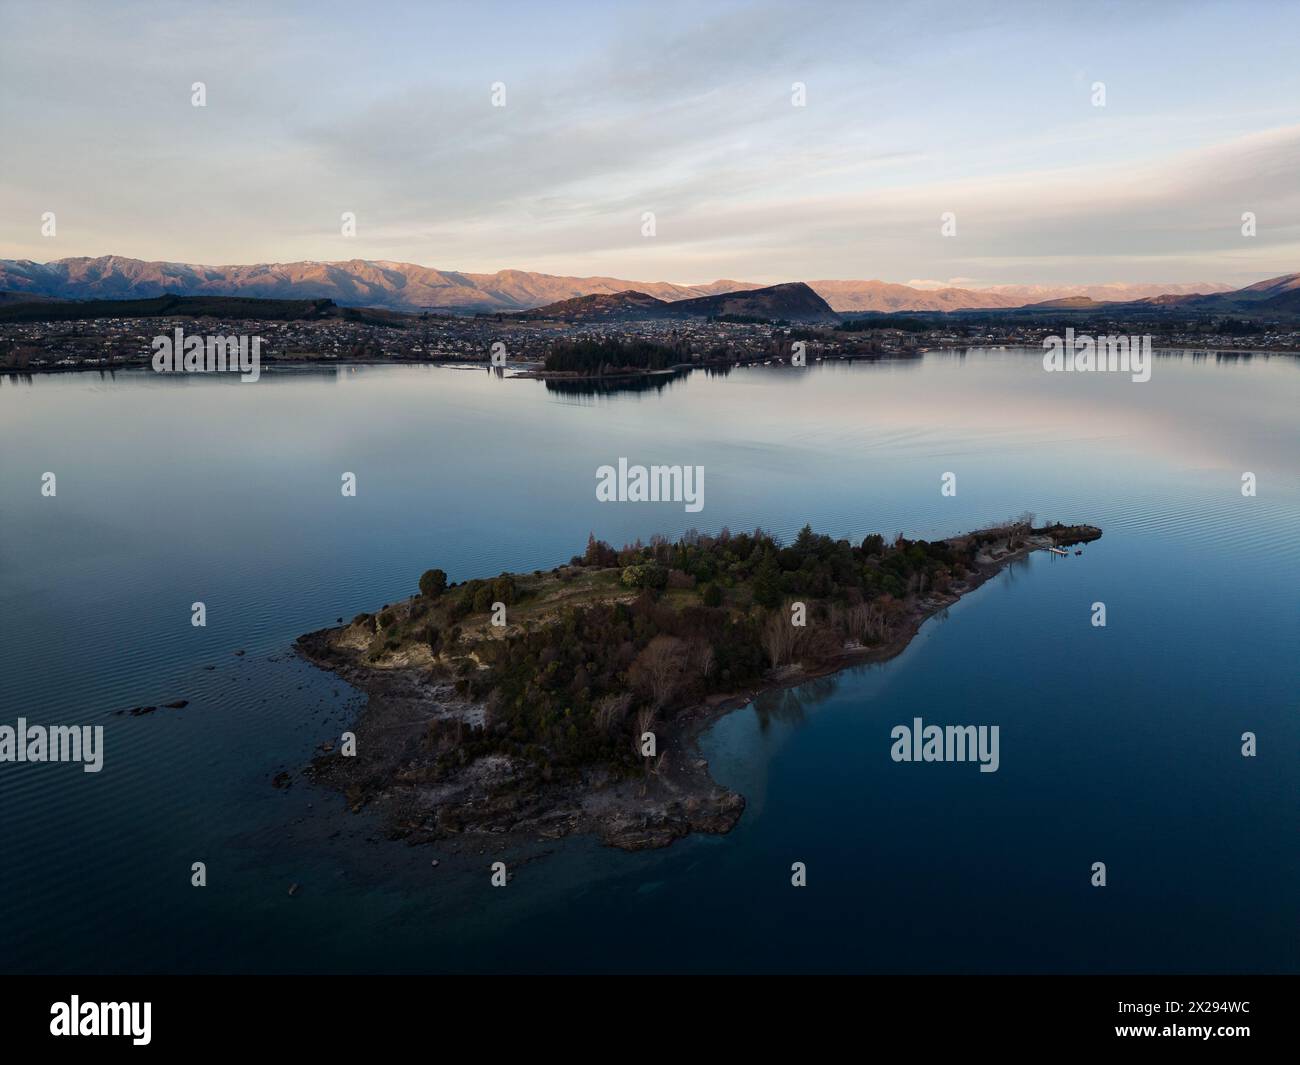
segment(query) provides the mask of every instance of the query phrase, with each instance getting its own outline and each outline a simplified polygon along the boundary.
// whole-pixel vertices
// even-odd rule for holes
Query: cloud
[[[9,153],[0,176],[0,237],[7,254],[41,259],[112,252],[148,258],[225,262],[363,258],[404,260],[476,272],[509,267],[680,281],[846,277],[957,278],[918,286],[1026,281],[1255,278],[1296,269],[1298,129],[1279,119],[1300,80],[1281,59],[1290,16],[1280,7],[1248,61],[1223,52],[1214,11],[1188,10],[1175,29],[1154,9],[1043,13],[1034,5],[924,5],[867,10],[854,3],[821,7],[652,5],[462,8],[399,7],[360,28],[346,6],[261,8],[247,3],[182,7],[61,5],[56,10],[8,2],[0,55],[0,132]],[[59,240],[41,240],[37,220],[45,209],[59,212]],[[1091,108],[1088,87],[1104,72],[1109,107]],[[208,81],[209,107],[190,107],[191,81]],[[1178,58],[1153,64],[1151,48],[1177,39]],[[1257,212],[1258,237],[1239,236],[1243,210]],[[939,214],[957,213],[957,237],[939,237]],[[356,239],[338,232],[343,210],[357,213]],[[506,82],[507,107],[490,106],[490,84]],[[807,84],[807,107],[792,106],[792,82]],[[642,212],[656,213],[657,236],[641,236]],[[1054,63],[1062,38],[1071,40],[1070,63]],[[995,51],[1025,62],[989,63]]]

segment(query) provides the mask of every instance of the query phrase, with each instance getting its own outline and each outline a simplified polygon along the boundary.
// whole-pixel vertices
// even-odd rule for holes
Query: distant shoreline
[[[490,362],[465,359],[372,359],[288,358],[262,357],[262,370],[359,366],[370,367],[428,366],[455,369],[507,370],[507,378],[582,383],[676,375],[698,369],[786,364],[784,359],[721,359],[681,364],[661,370],[630,370],[599,375],[584,375],[569,371],[545,371],[540,360],[517,361],[496,368]],[[885,362],[916,358],[937,352],[1018,350],[1037,352],[1033,345],[1004,343],[950,344],[937,343],[927,348],[852,355],[830,355],[810,360],[810,366],[819,363]],[[0,376],[16,377],[72,373],[154,372],[147,357],[126,362],[55,365],[0,369]],[[1300,349],[1182,347],[1153,347],[1154,354],[1174,356],[1192,354],[1248,356],[1281,356],[1300,357]],[[157,376],[177,378],[222,376],[211,374],[174,372]]]

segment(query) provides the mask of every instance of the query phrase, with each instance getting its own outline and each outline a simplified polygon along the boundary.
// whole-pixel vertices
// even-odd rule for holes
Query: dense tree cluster
[[[462,619],[474,613],[482,613],[491,610],[494,603],[500,602],[508,606],[518,601],[518,587],[512,574],[504,573],[498,577],[486,580],[472,580],[456,587],[449,593],[445,593],[449,599],[447,610],[449,618],[454,621]]]
[[[754,621],[722,609],[693,607],[677,610],[645,593],[631,603],[604,603],[564,611],[553,625],[478,644],[475,653],[490,667],[463,678],[464,689],[471,697],[488,699],[492,720],[502,739],[515,748],[567,767],[598,761],[633,766],[638,761],[630,727],[639,708],[662,714],[699,700],[712,691],[751,681],[762,674],[763,662]]]
[[[675,543],[659,537],[617,549],[591,536],[584,553],[556,572],[562,581],[594,571],[614,571],[613,591],[638,591],[634,600],[566,606],[540,624],[517,626],[501,637],[471,641],[429,622],[422,631],[431,650],[452,664],[462,694],[488,703],[489,727],[467,738],[459,725],[453,743],[446,725],[431,725],[429,739],[453,766],[489,750],[512,753],[552,773],[597,763],[631,769],[640,763],[636,740],[644,730],[714,693],[737,691],[759,680],[768,669],[799,663],[814,667],[837,657],[848,647],[883,643],[895,636],[909,597],[941,589],[967,573],[981,542],[978,534],[961,541],[925,542],[869,536],[857,544],[817,534],[806,526],[789,545],[760,530],[707,536],[692,531]],[[489,609],[493,602],[529,601],[509,574],[446,588],[436,606],[451,624]],[[802,602],[807,624],[792,623],[791,605]]]
[[[670,347],[642,339],[578,339],[558,341],[552,345],[545,358],[545,371],[550,372],[568,372],[591,376],[629,371],[650,371],[667,369],[682,361],[682,357]]]

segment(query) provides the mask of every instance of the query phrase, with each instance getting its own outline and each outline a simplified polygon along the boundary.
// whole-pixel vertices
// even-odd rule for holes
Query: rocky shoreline
[[[301,656],[367,694],[369,700],[356,725],[357,755],[348,759],[336,749],[320,752],[306,772],[310,780],[342,792],[355,809],[364,803],[379,805],[391,837],[421,843],[469,833],[553,840],[577,833],[592,833],[610,845],[631,851],[664,846],[692,831],[724,833],[734,827],[744,809],[744,798],[715,784],[698,753],[691,754],[665,733],[662,742],[678,756],[663,759],[657,771],[623,779],[598,766],[584,770],[576,777],[548,779],[495,754],[480,758],[448,781],[428,786],[417,779],[421,756],[419,740],[428,721],[435,717],[465,720],[467,725],[486,708],[460,699],[450,684],[431,678],[425,667],[371,669],[339,647],[338,627],[306,634],[296,644]]]

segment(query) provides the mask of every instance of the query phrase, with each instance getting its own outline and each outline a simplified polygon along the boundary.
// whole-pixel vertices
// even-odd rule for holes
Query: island
[[[553,569],[449,583],[442,569],[427,570],[411,598],[298,638],[297,651],[369,696],[347,742],[325,743],[306,771],[310,780],[343,793],[352,809],[377,808],[390,837],[418,843],[479,834],[535,840],[592,832],[607,844],[629,850],[662,847],[692,832],[726,833],[740,820],[746,801],[713,780],[696,744],[702,731],[767,689],[797,685],[853,665],[892,658],[903,650],[925,621],[1033,550],[1069,556],[1066,547],[1100,538],[1098,527],[1049,523],[1038,527],[1025,517],[938,542],[870,535],[857,544],[803,529],[789,545],[763,531],[707,535],[692,530],[674,543],[659,536],[618,549],[590,535],[584,553]]]

